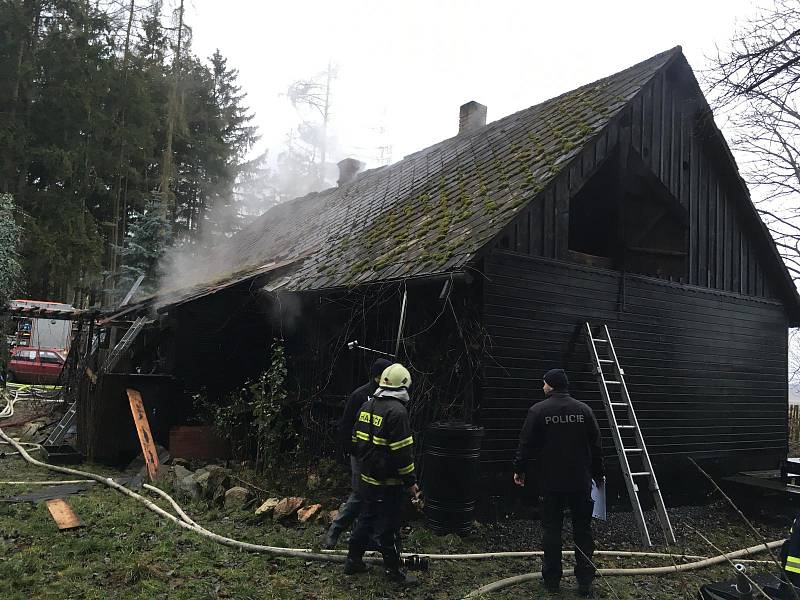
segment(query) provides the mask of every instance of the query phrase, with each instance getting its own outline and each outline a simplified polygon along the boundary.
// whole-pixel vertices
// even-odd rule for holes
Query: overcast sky
[[[680,44],[694,70],[704,69],[707,56],[715,52],[715,44],[724,45],[740,20],[753,13],[753,0],[591,1],[524,1],[430,0],[370,1],[188,0],[187,19],[193,30],[193,47],[198,56],[210,56],[217,47],[240,72],[240,81],[263,137],[260,147],[277,152],[287,133],[297,122],[297,115],[284,94],[292,80],[309,77],[324,70],[330,59],[339,67],[333,90],[333,129],[339,145],[339,158],[353,156],[375,166],[380,145],[392,145],[392,161],[456,134],[459,105],[472,99],[487,105],[489,122],[627,67],[664,50]]]

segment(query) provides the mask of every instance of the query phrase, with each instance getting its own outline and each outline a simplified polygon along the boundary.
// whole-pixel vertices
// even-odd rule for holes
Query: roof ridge
[[[528,111],[547,105],[584,89],[595,87],[605,82],[618,78],[626,73],[635,71],[652,62],[656,62],[667,57],[671,58],[682,53],[682,45],[677,45],[669,49],[652,56],[620,71],[608,75],[596,80],[565,91],[560,94],[546,99],[536,104],[531,105],[487,123],[483,126],[475,129],[466,134],[457,134],[411,153],[403,157],[403,159],[393,164],[398,164],[421,153],[427,152],[441,144],[448,142],[456,138],[469,138],[485,132],[487,128],[496,126],[500,123],[518,117]],[[653,75],[671,61],[667,60]]]

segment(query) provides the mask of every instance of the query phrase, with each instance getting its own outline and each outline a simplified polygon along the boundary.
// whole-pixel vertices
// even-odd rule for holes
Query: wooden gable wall
[[[732,167],[709,134],[701,128],[702,102],[686,61],[681,57],[672,66],[658,74],[631,103],[625,112],[588,145],[579,157],[496,238],[495,247],[540,257],[572,261],[568,240],[570,200],[591,177],[607,158],[623,144],[629,144],[688,213],[687,272],[679,282],[754,297],[777,298],[780,274],[773,261],[743,196]]]

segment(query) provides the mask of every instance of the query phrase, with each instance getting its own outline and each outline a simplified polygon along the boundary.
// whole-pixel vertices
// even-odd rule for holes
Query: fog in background
[[[323,73],[330,60],[338,71],[332,87],[329,163],[351,155],[373,167],[397,159],[456,134],[459,105],[473,99],[488,106],[489,122],[627,67],[680,43],[694,70],[705,69],[705,57],[716,52],[715,45],[726,46],[738,19],[753,13],[753,2],[740,0],[651,2],[530,2],[455,0],[407,0],[403,2],[324,1],[193,0],[186,11],[193,28],[193,47],[200,56],[210,55],[218,47],[240,73],[240,80],[262,136],[257,151],[268,150],[273,161],[299,117],[285,94],[291,82]]]

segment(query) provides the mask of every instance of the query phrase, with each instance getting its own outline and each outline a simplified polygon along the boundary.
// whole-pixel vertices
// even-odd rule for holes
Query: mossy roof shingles
[[[231,239],[226,271],[239,273],[269,263],[307,255],[289,275],[280,289],[305,290],[345,286],[379,280],[431,275],[461,268],[524,207],[533,200],[589,141],[681,50],[676,47],[623,71],[412,154],[395,164],[361,174],[350,184],[302,197],[272,208]]]

